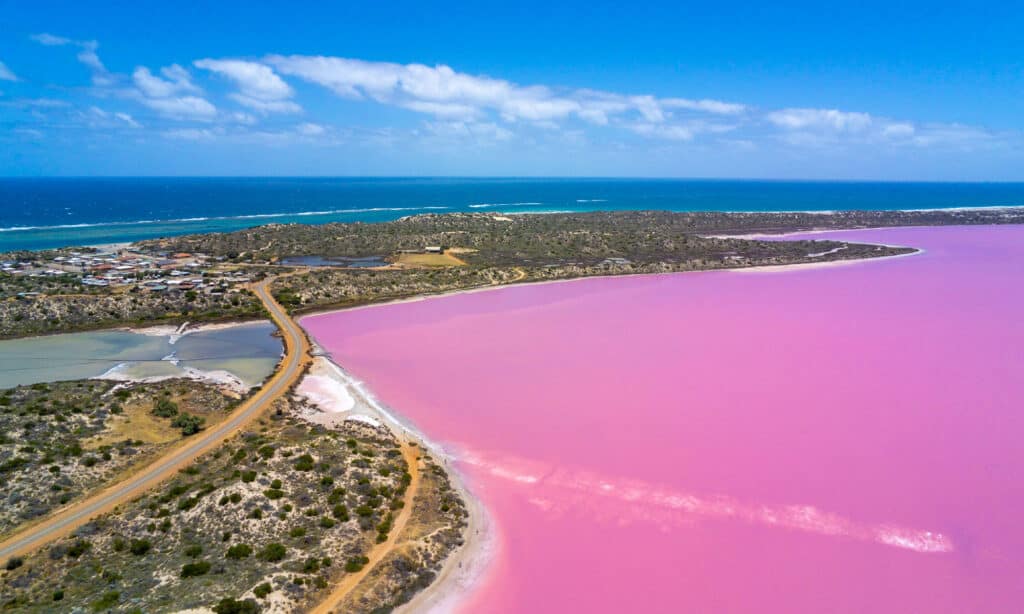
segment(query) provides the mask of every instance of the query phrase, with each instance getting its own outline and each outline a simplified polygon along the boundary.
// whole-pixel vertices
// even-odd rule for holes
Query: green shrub
[[[209,562],[205,561],[199,561],[194,563],[190,563],[183,565],[180,575],[181,578],[186,578],[202,576],[208,573],[211,566]]]
[[[185,555],[191,558],[195,558],[202,554],[203,550],[202,546],[198,544],[194,544],[187,547],[184,551]]]
[[[321,516],[319,523],[322,528],[331,528],[335,526],[335,520],[328,516]]]
[[[130,543],[129,550],[133,555],[140,556],[144,555],[150,551],[151,547],[150,541],[146,539],[132,539]]]
[[[347,506],[339,504],[334,506],[332,510],[332,515],[341,522],[345,522],[349,520],[349,514]]]
[[[255,470],[247,470],[242,472],[241,477],[242,481],[246,483],[250,483],[256,480],[257,473]]]
[[[348,559],[345,564],[344,569],[346,572],[353,573],[360,571],[369,561],[368,557],[364,556],[356,556]]]
[[[265,445],[258,449],[258,452],[263,459],[269,459],[273,457],[275,452],[275,448],[270,445]]]
[[[66,551],[67,555],[73,558],[77,558],[86,552],[91,548],[91,544],[87,540],[79,539]]]
[[[265,582],[252,589],[254,593],[257,598],[263,599],[273,591],[272,587],[269,583]]]
[[[291,529],[288,535],[293,538],[303,538],[306,534],[306,529],[300,526],[296,526]]]
[[[229,598],[225,598],[212,608],[215,614],[254,614],[259,612],[259,608],[254,601],[250,599],[242,600],[237,600]]]
[[[98,612],[111,609],[120,602],[120,593],[117,591],[110,591],[103,594],[101,598],[91,603],[92,610]]]
[[[269,562],[278,562],[284,559],[286,555],[286,549],[283,544],[274,542],[266,545],[260,553],[260,558]]]
[[[177,404],[164,396],[157,401],[152,410],[153,414],[159,417],[166,418],[174,418],[179,412]]]
[[[252,553],[252,547],[247,544],[237,544],[227,549],[226,558],[237,560],[243,559],[249,557]]]
[[[22,566],[24,562],[21,557],[12,557],[6,562],[5,569],[9,571],[14,570]]]
[[[312,456],[308,454],[303,454],[298,458],[296,464],[295,462],[294,468],[299,471],[311,471],[314,467],[314,460]]]
[[[180,428],[183,435],[187,436],[195,434],[202,430],[205,423],[205,419],[186,412],[182,412],[175,417],[171,424],[176,428]]]
[[[316,558],[308,558],[305,562],[303,568],[303,572],[309,574],[318,572],[320,568],[320,561]]]
[[[265,490],[264,494],[268,499],[275,500],[282,498],[284,495],[284,491],[274,488],[270,488],[272,489]]]

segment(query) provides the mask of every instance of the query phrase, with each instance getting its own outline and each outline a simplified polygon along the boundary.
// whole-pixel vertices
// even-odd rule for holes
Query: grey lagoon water
[[[248,387],[259,384],[270,374],[282,354],[282,342],[272,334],[276,329],[271,323],[263,321],[202,330],[178,336],[120,330],[74,333],[0,341],[0,388],[44,382],[92,378],[103,376],[127,379],[197,375],[215,376],[226,372]]]

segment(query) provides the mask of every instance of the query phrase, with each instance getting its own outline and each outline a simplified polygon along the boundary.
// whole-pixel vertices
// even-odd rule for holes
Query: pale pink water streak
[[[463,609],[476,612],[1019,612],[1024,606],[1024,375],[1024,226],[898,229],[841,233],[846,238],[923,247],[922,255],[835,267],[770,273],[722,272],[602,279],[519,287],[308,317],[302,323],[337,360],[432,439],[455,449],[469,486],[489,510],[500,540],[496,558]]]

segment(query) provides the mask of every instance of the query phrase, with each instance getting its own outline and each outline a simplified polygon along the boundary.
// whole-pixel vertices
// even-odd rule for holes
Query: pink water
[[[459,468],[494,520],[499,545],[495,559],[462,609],[478,612],[1021,612],[1024,604],[1024,226],[856,231],[842,237],[923,247],[923,255],[828,268],[769,273],[720,272],[590,280],[513,288],[308,317],[303,325],[382,400],[460,456]]]

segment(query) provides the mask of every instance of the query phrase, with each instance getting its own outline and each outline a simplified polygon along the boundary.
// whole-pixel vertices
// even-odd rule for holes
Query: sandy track
[[[413,504],[420,483],[420,473],[418,465],[419,448],[412,445],[407,441],[401,441],[402,454],[406,461],[411,480],[403,498],[404,504],[396,517],[388,540],[374,545],[367,555],[369,562],[358,572],[347,574],[321,603],[309,612],[313,614],[330,614],[336,612],[336,608],[383,559],[402,543],[403,532],[412,512]]]

